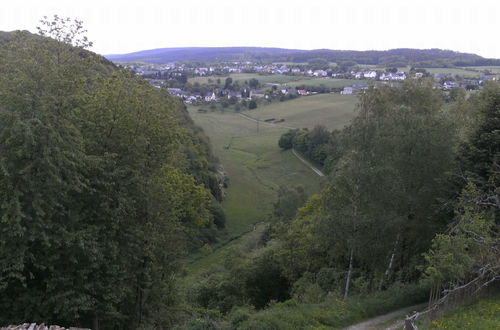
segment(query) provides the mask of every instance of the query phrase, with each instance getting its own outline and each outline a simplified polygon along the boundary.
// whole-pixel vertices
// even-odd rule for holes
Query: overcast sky
[[[500,30],[500,0],[305,0],[143,0],[29,0],[19,1],[3,0],[0,9],[0,30],[7,31],[22,29],[34,32],[41,17],[55,15],[83,19],[89,39],[94,42],[93,51],[102,54],[116,54],[163,47],[208,46],[254,46],[311,49],[321,48],[358,50],[402,48],[439,48],[473,53],[492,58],[500,58],[500,44],[498,37]]]

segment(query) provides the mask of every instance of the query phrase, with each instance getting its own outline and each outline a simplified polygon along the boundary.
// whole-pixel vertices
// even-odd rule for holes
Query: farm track
[[[292,153],[302,162],[306,165],[319,176],[322,177],[326,176],[325,175],[322,171],[315,167],[301,156],[294,150],[296,149],[292,149]]]

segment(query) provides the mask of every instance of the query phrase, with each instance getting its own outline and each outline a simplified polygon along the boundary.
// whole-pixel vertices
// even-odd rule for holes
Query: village
[[[197,63],[139,64],[126,64],[125,67],[134,73],[146,79],[154,86],[159,88],[166,87],[171,95],[179,97],[188,104],[220,103],[232,105],[239,104],[248,107],[248,102],[259,100],[269,100],[278,99],[282,101],[293,98],[321,93],[335,93],[343,95],[351,95],[361,93],[372,85],[376,88],[382,84],[394,85],[408,79],[417,79],[428,77],[434,80],[436,88],[448,91],[458,88],[468,91],[481,89],[484,81],[497,79],[496,75],[490,73],[486,70],[480,72],[471,70],[471,75],[461,75],[454,73],[430,73],[426,69],[376,68],[363,68],[356,65],[349,67],[342,65],[333,66],[308,63],[296,64],[260,64],[247,62],[233,62],[204,65]],[[286,82],[259,82],[259,76],[268,78],[273,75],[290,77],[290,81],[299,81],[303,83],[299,86],[293,86]],[[244,74],[253,75],[254,78],[240,82],[232,82],[231,75]],[[189,78],[202,77],[207,78],[205,85],[198,82],[190,83]],[[340,83],[341,87],[330,87],[335,80]],[[315,84],[308,84],[311,79],[315,80]],[[323,79],[324,83],[318,83],[318,79]]]

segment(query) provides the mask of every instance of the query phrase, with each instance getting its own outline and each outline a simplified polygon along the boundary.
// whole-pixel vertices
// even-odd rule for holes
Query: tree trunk
[[[351,248],[350,258],[348,272],[346,282],[344,295],[344,299],[348,298],[349,290],[350,281],[352,276],[353,260],[353,248]]]
[[[379,284],[379,286],[378,290],[381,291],[384,279],[389,277],[391,271],[393,266],[397,246],[399,243],[400,235],[398,232],[396,239],[391,256],[389,264]]]
[[[91,330],[99,330],[99,322],[97,312],[94,316],[93,323],[93,329]]]

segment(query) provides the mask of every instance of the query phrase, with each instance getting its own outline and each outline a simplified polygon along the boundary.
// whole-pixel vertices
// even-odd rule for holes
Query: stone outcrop
[[[38,325],[35,323],[23,323],[25,324],[17,325],[10,325],[6,327],[0,327],[0,330],[90,330],[92,329],[82,328],[78,328],[74,327],[66,328],[54,325],[49,326],[42,323],[42,324]]]

